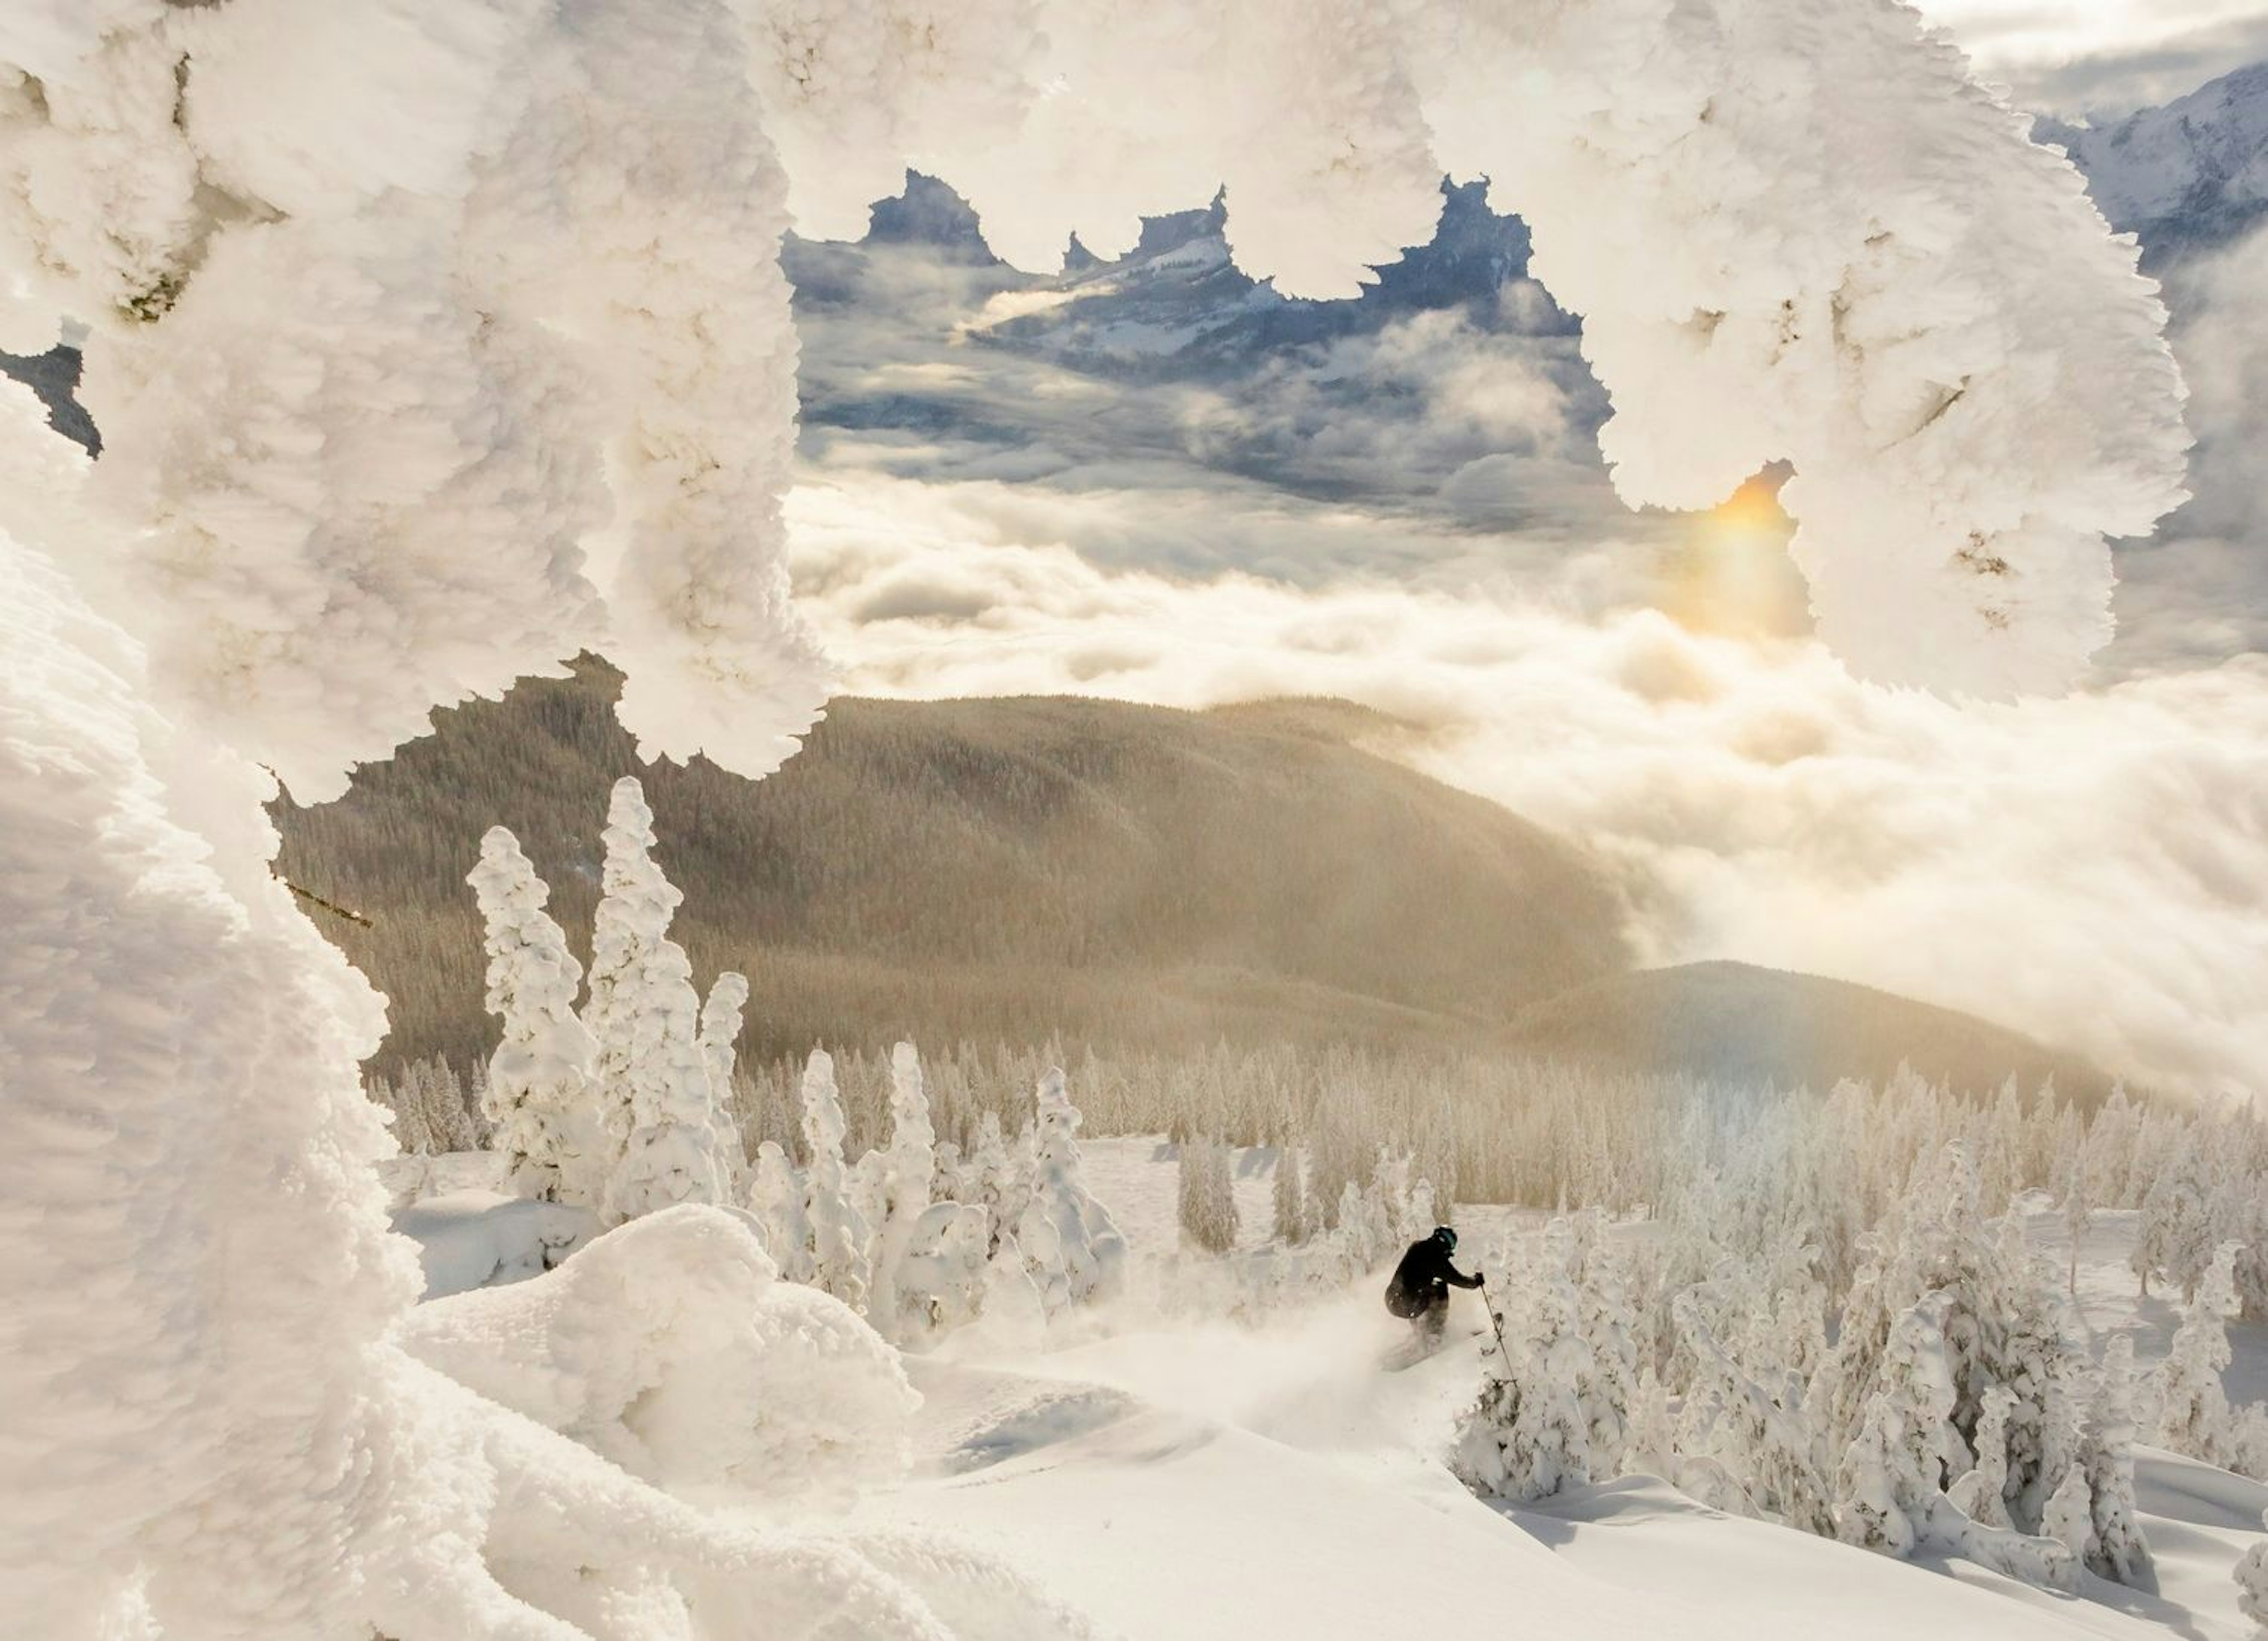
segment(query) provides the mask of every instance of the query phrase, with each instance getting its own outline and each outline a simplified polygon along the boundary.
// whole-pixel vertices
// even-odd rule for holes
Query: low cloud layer
[[[1660,610],[1618,601],[1631,551],[1608,543],[1564,560],[1556,578],[1434,589],[1363,578],[1301,588],[1234,573],[1196,578],[1094,565],[1066,541],[1118,529],[1152,498],[1104,495],[1056,499],[1050,517],[1012,491],[840,474],[795,491],[790,506],[799,585],[852,691],[926,696],[1083,692],[1188,706],[1278,694],[1344,695],[1403,717],[1410,732],[1381,749],[1586,841],[1618,865],[1646,955],[1660,962],[1724,955],[1862,981],[2003,1020],[2138,1076],[2226,1096],[2268,1075],[2268,659],[2248,658],[2056,700],[1971,710],[1858,682],[1814,640],[1695,631]],[[1737,606],[1742,568],[1728,548],[1714,562],[1720,608]]]
[[[1926,17],[1948,30],[1986,74],[2005,80],[2024,106],[2068,116],[2118,114],[2176,98],[2234,69],[2268,55],[2268,10],[2257,0],[1917,0]]]

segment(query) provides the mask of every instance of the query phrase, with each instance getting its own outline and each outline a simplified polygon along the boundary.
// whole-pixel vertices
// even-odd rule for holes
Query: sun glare
[[[1668,613],[1690,629],[1761,639],[1803,631],[1808,622],[1804,586],[1786,550],[1793,526],[1777,501],[1780,479],[1768,473],[1750,479],[1718,507],[1685,516],[1688,521],[1665,561],[1663,605]]]

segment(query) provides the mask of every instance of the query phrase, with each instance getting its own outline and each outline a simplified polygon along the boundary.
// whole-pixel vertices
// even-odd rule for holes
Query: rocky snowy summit
[[[2113,227],[2139,233],[2153,255],[2159,257],[2227,243],[2268,213],[2268,62],[2226,76],[2175,101],[2101,127],[2080,127],[2043,120],[2035,134],[2065,147],[2089,180],[2090,191]]]

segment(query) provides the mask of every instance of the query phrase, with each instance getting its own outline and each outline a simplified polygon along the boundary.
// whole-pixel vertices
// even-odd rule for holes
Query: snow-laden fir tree
[[[606,1151],[603,1175],[609,1182],[633,1127],[641,1080],[655,1075],[647,1042],[648,959],[660,931],[666,931],[682,897],[652,860],[652,814],[635,777],[623,777],[612,787],[603,840],[600,900],[594,911],[592,955],[583,1019],[594,1044],[600,1143]]]
[[[1003,1236],[1012,1237],[1028,1198],[1027,1177],[1011,1152],[997,1112],[988,1107],[979,1115],[976,1138],[961,1171],[969,1194],[966,1200],[986,1209],[990,1218],[990,1240],[996,1253]]]
[[[2218,1467],[2229,1468],[2234,1461],[2235,1427],[2222,1376],[2233,1358],[2227,1330],[2227,1318],[2235,1306],[2235,1264],[2239,1247],[2233,1243],[2222,1245],[2212,1261],[2154,1378],[2159,1411],[2158,1446]]]
[[[413,1061],[405,1067],[397,1096],[403,1107],[417,1113],[413,1127],[425,1134],[429,1150],[436,1154],[482,1150],[482,1134],[468,1103],[463,1085],[454,1068],[443,1057],[431,1056]]]
[[[814,1279],[813,1240],[806,1205],[806,1186],[801,1174],[778,1142],[766,1140],[759,1145],[749,1173],[744,1205],[757,1221],[761,1234],[784,1281],[807,1284]]]
[[[366,1080],[365,1091],[369,1100],[387,1112],[394,1144],[405,1155],[428,1155],[446,1148],[435,1145],[421,1109],[407,1097],[405,1090],[390,1078],[374,1074]]]
[[[1594,1208],[1576,1216],[1570,1224],[1570,1272],[1577,1293],[1579,1329],[1589,1351],[1589,1371],[1577,1388],[1588,1425],[1593,1467],[1601,1474],[1614,1474],[1623,1454],[1625,1420],[1636,1385],[1639,1358],[1637,1321],[1629,1299],[1627,1269],[1609,1235],[1605,1212]],[[1420,1193],[1413,1188],[1413,1203]]]
[[[2182,1291],[2185,1303],[2191,1299],[2213,1255],[2213,1230],[2202,1153],[2203,1135],[2194,1134],[2172,1140],[2168,1165],[2154,1177],[2143,1196],[2136,1240],[2129,1261],[2146,1298],[2152,1276],[2161,1277]]]
[[[990,1279],[986,1211],[975,1205],[942,1202],[929,1204],[909,1227],[892,1269],[892,1335],[900,1343],[918,1348],[951,1331],[972,1324],[982,1314]]]
[[[2093,1525],[2092,1494],[2083,1465],[2075,1464],[2066,1469],[2043,1511],[2042,1534],[2060,1542],[2083,1565],[2092,1566],[2100,1552]]]
[[[2062,1216],[2069,1243],[2067,1280],[2067,1292],[2076,1298],[2079,1266],[2084,1240],[2093,1218],[2092,1199],[2088,1193],[2088,1174],[2083,1145],[2072,1145],[2066,1152],[2059,1178]]]
[[[628,1130],[608,1181],[601,1218],[612,1224],[683,1203],[724,1203],[732,1200],[732,1172],[713,1121],[720,1104],[700,1040],[701,1004],[686,953],[667,933],[681,895],[652,859],[652,813],[635,777],[624,777],[612,791],[602,874],[604,891],[594,922],[593,977],[603,968],[610,976],[598,1041],[606,1099],[625,1103]]]
[[[1506,1307],[1506,1261],[1497,1261],[1498,1277],[1488,1289],[1494,1325],[1483,1342],[1483,1387],[1476,1402],[1462,1416],[1451,1468],[1475,1491],[1513,1502],[1534,1501],[1591,1479],[1588,1427],[1576,1388],[1592,1371],[1578,1323],[1576,1296],[1564,1259],[1547,1247],[1524,1267],[1518,1306]]]
[[[1984,1393],[1983,1413],[1977,1426],[1974,1466],[1955,1480],[1948,1494],[1955,1505],[1975,1522],[1986,1527],[2008,1527],[2013,1525],[2007,1510],[2009,1423],[2018,1398],[2005,1386],[1994,1385]]]
[[[2156,1586],[2154,1565],[2140,1524],[2134,1483],[2133,1363],[2132,1335],[2122,1332],[2113,1336],[2107,1345],[2083,1451],[2090,1494],[2095,1552],[2088,1569],[2110,1580],[2152,1592]]]
[[[1128,1246],[1108,1211],[1086,1188],[1077,1135],[1082,1117],[1067,1095],[1063,1071],[1051,1067],[1042,1077],[1037,1092],[1036,1132],[1029,1199],[1014,1231],[1027,1267],[1040,1288],[1051,1316],[1067,1306],[1097,1303],[1115,1296],[1123,1285]]]
[[[1443,1211],[1436,1188],[1430,1178],[1421,1175],[1410,1186],[1405,1217],[1405,1228],[1410,1240],[1428,1234],[1433,1227],[1444,1222],[1440,1217]]]
[[[1950,1420],[1955,1394],[1943,1328],[1951,1308],[1950,1295],[1931,1294],[1905,1312],[1894,1323],[1858,1435],[1844,1453],[1837,1477],[1838,1531],[1845,1542],[1900,1557],[1910,1556],[1926,1531],[1928,1512],[1953,1470],[1966,1468],[1967,1452]]]
[[[2238,1603],[2241,1611],[2254,1623],[2257,1636],[2268,1637],[2268,1537],[2253,1543],[2240,1559],[2233,1575],[2239,1590]],[[2263,1521],[2264,1530],[2268,1530],[2268,1512],[2264,1512]]]
[[[750,987],[745,975],[730,970],[718,973],[700,1010],[698,1039],[712,1097],[711,1122],[725,1168],[727,1186],[736,1188],[747,1166],[744,1142],[733,1110],[732,1093],[739,1041]]]
[[[1344,1257],[1350,1275],[1375,1267],[1385,1249],[1377,1234],[1379,1216],[1373,1212],[1364,1189],[1351,1178],[1342,1185],[1336,1211],[1334,1238]]]
[[[1837,1524],[1844,1541],[1904,1558],[1921,1547],[1964,1557],[2044,1588],[2075,1588],[2079,1565],[2063,1542],[1971,1520],[1943,1490],[1949,1478],[1969,1468],[1969,1453],[1949,1418],[1955,1402],[1954,1378],[1944,1327],[1957,1312],[1948,1293],[1931,1294],[1902,1315],[1893,1328],[1880,1380],[1858,1436],[1846,1449],[1837,1473]]]
[[[1712,1502],[1815,1534],[1831,1534],[1836,1526],[1826,1482],[1816,1462],[1801,1381],[1793,1372],[1779,1372],[1769,1384],[1751,1376],[1717,1338],[1697,1289],[1680,1292],[1673,1306],[1683,1342],[1696,1365],[1683,1413],[1686,1435],[1678,1445],[1683,1456],[1717,1467]],[[1646,1439],[1658,1446],[1659,1433]]]
[[[865,1227],[865,1240],[859,1250],[869,1273],[870,1300],[880,1257],[880,1233],[885,1211],[887,1165],[885,1154],[880,1149],[868,1149],[846,1168],[845,1196],[858,1224]]]
[[[852,1203],[843,1151],[847,1127],[836,1080],[833,1058],[825,1049],[813,1049],[802,1078],[802,1129],[807,1153],[804,1203],[813,1284],[856,1309],[864,1308],[872,1277],[866,1253],[871,1231]]]
[[[920,1059],[913,1043],[902,1041],[893,1047],[890,1066],[891,1133],[887,1147],[877,1157],[868,1209],[875,1247],[869,1314],[887,1336],[895,1336],[900,1321],[898,1266],[911,1248],[917,1226],[930,1210],[937,1162],[935,1133]],[[965,1233],[956,1221],[950,1232],[955,1249]],[[943,1238],[946,1229],[941,1220],[932,1228],[935,1237]],[[979,1209],[978,1229],[984,1225]]]
[[[1273,1240],[1287,1247],[1296,1247],[1307,1243],[1313,1231],[1304,1185],[1302,1153],[1287,1138],[1278,1149],[1271,1188]]]
[[[1178,1221],[1185,1242],[1208,1254],[1225,1254],[1234,1249],[1238,1231],[1238,1212],[1233,1194],[1231,1152],[1218,1137],[1194,1133],[1180,1145],[1177,1199]]]
[[[598,1126],[593,1039],[574,1008],[583,974],[557,923],[544,910],[549,893],[509,829],[497,826],[482,836],[480,863],[468,876],[484,921],[488,1008],[501,1019],[501,1038],[490,1063],[485,1108],[493,1129],[492,1147],[502,1155],[512,1192],[598,1211],[613,1157]]]

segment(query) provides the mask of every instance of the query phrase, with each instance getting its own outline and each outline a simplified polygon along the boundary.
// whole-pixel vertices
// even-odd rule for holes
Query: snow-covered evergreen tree
[[[1234,1249],[1240,1221],[1234,1197],[1230,1150],[1220,1140],[1207,1135],[1194,1134],[1180,1145],[1177,1203],[1179,1224],[1185,1241],[1206,1254],[1225,1254]]]
[[[683,1203],[724,1203],[732,1199],[732,1173],[721,1138],[712,1122],[719,1106],[699,1039],[700,1005],[686,953],[657,929],[643,963],[644,990],[635,1008],[639,1062],[631,1078],[633,1125],[608,1186],[604,1216],[618,1222]]]
[[[731,970],[718,974],[699,1014],[698,1043],[709,1076],[711,1101],[711,1122],[725,1168],[727,1187],[736,1188],[747,1166],[744,1141],[733,1110],[732,1094],[738,1043],[750,989],[745,975]]]
[[[1123,1286],[1128,1246],[1108,1211],[1086,1188],[1077,1137],[1081,1116],[1068,1097],[1063,1071],[1051,1067],[1042,1075],[1037,1092],[1038,1111],[1030,1200],[1016,1225],[1016,1240],[1052,1314],[1064,1306],[1098,1303],[1116,1296]]]
[[[870,1226],[874,1240],[870,1312],[887,1335],[895,1335],[902,1310],[898,1299],[898,1267],[911,1249],[917,1226],[929,1211],[937,1163],[935,1135],[921,1063],[913,1043],[902,1041],[893,1048],[890,1067],[892,1129],[887,1148],[878,1155]],[[949,1237],[954,1250],[969,1229],[957,1220],[948,1227],[941,1218],[932,1225],[932,1237]],[[974,1227],[980,1233],[985,1228],[981,1211]]]
[[[2224,1244],[2212,1261],[2154,1378],[2159,1414],[2158,1445],[2224,1468],[2233,1465],[2235,1431],[2222,1376],[2233,1358],[2227,1331],[2227,1317],[2236,1307],[2234,1267],[2239,1248],[2233,1243]]]
[[[2100,1551],[2093,1526],[2092,1495],[2084,1467],[2075,1464],[2066,1470],[2050,1497],[2043,1512],[2042,1534],[2064,1545],[2083,1565],[2093,1565]]]
[[[484,923],[488,1007],[501,1021],[501,1037],[490,1062],[484,1107],[493,1128],[492,1147],[504,1155],[511,1188],[521,1195],[598,1210],[607,1178],[599,1165],[611,1160],[598,1132],[592,1041],[574,1007],[583,973],[560,928],[544,909],[549,892],[509,830],[497,826],[483,835],[480,863],[469,876]]]
[[[666,931],[681,896],[652,861],[652,814],[636,778],[624,776],[612,787],[603,842],[600,899],[594,913],[592,956],[583,1019],[593,1041],[605,1180],[610,1182],[633,1126],[641,1082],[656,1075],[647,1044],[648,959],[660,931]]]
[[[2083,1452],[2090,1494],[2095,1552],[2088,1565],[2101,1577],[2145,1590],[2155,1589],[2154,1566],[2140,1523],[2135,1494],[2133,1457],[2133,1370],[2132,1335],[2115,1334],[2107,1344]]]
[[[866,1253],[871,1232],[851,1201],[843,1149],[847,1128],[836,1085],[832,1056],[825,1050],[814,1049],[808,1058],[802,1079],[802,1129],[807,1152],[804,1203],[813,1284],[855,1308],[863,1308],[869,1291],[871,1271]]]
[[[757,1221],[767,1247],[785,1281],[806,1284],[814,1280],[813,1240],[804,1180],[778,1143],[767,1140],[759,1145],[749,1178],[746,1205]]]
[[[2067,1291],[2075,1298],[2082,1244],[2093,1218],[2092,1199],[2088,1193],[2088,1174],[2083,1146],[2072,1145],[2066,1151],[2060,1176],[2061,1209],[2066,1232],[2069,1240]]]
[[[1578,1327],[1576,1297],[1563,1264],[1546,1255],[1534,1262],[1523,1289],[1525,1306],[1507,1314],[1497,1295],[1505,1286],[1502,1276],[1491,1290],[1495,1327],[1483,1343],[1483,1386],[1476,1402],[1461,1417],[1451,1468],[1474,1490],[1513,1502],[1533,1501],[1591,1479],[1588,1427],[1576,1388],[1588,1372],[1587,1352]]]
[[[2152,1276],[2162,1277],[2191,1299],[2213,1254],[2211,1218],[2198,1137],[2173,1139],[2166,1165],[2154,1175],[2143,1195],[2137,1238],[2129,1260],[2146,1298]]]
[[[1587,1370],[1576,1388],[1587,1422],[1592,1466],[1601,1475],[1615,1475],[1623,1459],[1625,1424],[1637,1382],[1639,1357],[1636,1319],[1631,1308],[1624,1264],[1609,1236],[1605,1214],[1595,1209],[1576,1217],[1571,1225],[1570,1273],[1577,1296],[1579,1328],[1588,1352]]]
[[[2255,1623],[2257,1634],[2268,1636],[2268,1538],[2250,1545],[2240,1559],[2233,1575],[2239,1589],[2238,1604],[2241,1611]],[[2263,1521],[2264,1530],[2268,1530],[2268,1512],[2264,1512]]]
[[[1911,1555],[1926,1530],[1930,1501],[1941,1494],[1952,1470],[1966,1468],[1967,1452],[1950,1418],[1955,1402],[1954,1377],[1943,1332],[1951,1299],[1939,1292],[1904,1311],[1893,1326],[1883,1356],[1879,1380],[1867,1403],[1859,1434],[1845,1451],[1837,1475],[1837,1520],[1844,1541],[1901,1557]]]
[[[988,1108],[980,1114],[976,1139],[962,1170],[970,1196],[966,1199],[988,1210],[990,1242],[996,1252],[1003,1236],[1012,1237],[1028,1198],[1027,1175],[1010,1150],[997,1112]]]
[[[424,1132],[430,1150],[436,1153],[465,1152],[482,1149],[482,1134],[467,1101],[464,1085],[454,1067],[439,1056],[431,1056],[411,1062],[405,1067],[398,1095],[404,1107],[417,1113],[413,1127]]]
[[[1986,1391],[1974,1444],[1976,1465],[1955,1480],[1948,1494],[1955,1506],[1974,1521],[1986,1527],[2008,1527],[2013,1525],[2007,1510],[2009,1422],[2018,1398],[2007,1387],[1995,1385]]]
[[[1303,1154],[1287,1140],[1278,1147],[1272,1184],[1273,1239],[1288,1248],[1300,1247],[1307,1241],[1313,1231],[1303,1178]]]
[[[986,1210],[974,1205],[941,1202],[929,1204],[909,1227],[894,1263],[890,1291],[894,1312],[887,1334],[902,1343],[917,1346],[976,1321],[983,1312],[990,1277]]]
[[[1835,1519],[1825,1481],[1816,1462],[1801,1381],[1792,1372],[1779,1373],[1771,1383],[1760,1382],[1742,1368],[1718,1340],[1697,1290],[1679,1294],[1674,1308],[1684,1344],[1695,1363],[1680,1453],[1711,1462],[1721,1471],[1714,1501],[1808,1532],[1823,1534],[1835,1531]]]

